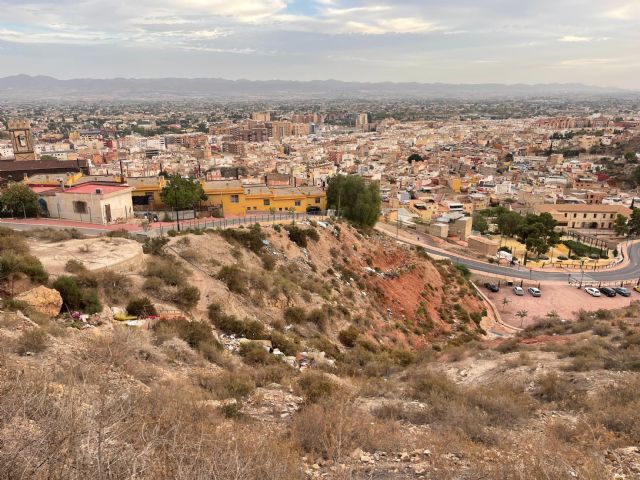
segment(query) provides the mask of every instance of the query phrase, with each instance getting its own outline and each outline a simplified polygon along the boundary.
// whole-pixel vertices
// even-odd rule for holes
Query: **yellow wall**
[[[278,188],[270,188],[258,193],[246,194],[244,187],[233,185],[222,188],[213,188],[209,185],[202,183],[207,200],[204,204],[210,206],[222,206],[222,212],[226,215],[242,215],[249,211],[262,212],[270,212],[272,208],[277,212],[284,212],[291,208],[300,213],[306,212],[307,207],[317,207],[321,210],[326,210],[326,195],[324,191],[317,194],[308,194],[292,192],[288,195],[276,195]],[[153,192],[154,206],[162,206],[160,195],[165,183],[163,178],[156,185],[136,186],[132,196],[143,196],[148,192]],[[269,201],[269,205],[264,204],[265,199]],[[316,203],[316,198],[320,198],[320,203]]]

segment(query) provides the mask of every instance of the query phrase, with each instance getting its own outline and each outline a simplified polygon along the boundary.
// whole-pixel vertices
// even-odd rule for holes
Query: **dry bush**
[[[235,372],[224,371],[219,374],[202,373],[196,376],[196,383],[202,388],[215,396],[215,398],[222,399],[233,398],[240,399],[248,396],[255,390],[256,385],[250,373],[245,370],[233,371]]]
[[[173,286],[181,285],[185,281],[186,275],[183,267],[171,257],[155,257],[147,261],[146,267],[145,276],[152,278],[160,278],[166,285]]]
[[[197,357],[196,353],[193,350],[185,341],[177,337],[173,337],[163,342],[161,347],[166,356],[171,360],[193,365]]]
[[[351,399],[344,396],[338,396],[318,403],[306,405],[296,416],[291,426],[291,437],[294,443],[308,453],[338,461],[349,455],[354,449],[359,448],[365,451],[386,450],[396,450],[402,447],[403,443],[396,423],[391,421],[378,420],[358,408]]]
[[[86,355],[90,361],[118,367],[135,367],[136,362],[155,362],[158,360],[154,354],[149,335],[147,331],[132,328],[125,326],[115,325],[112,332],[104,332],[92,340],[90,347],[87,351]]]
[[[38,327],[32,328],[23,331],[17,339],[16,344],[16,352],[20,355],[25,355],[28,353],[39,353],[45,350],[49,343],[48,335],[44,329]]]
[[[313,403],[330,397],[337,393],[340,387],[327,375],[322,372],[311,370],[307,370],[300,376],[296,385],[296,390],[298,394],[304,397],[307,402]]]
[[[145,393],[107,375],[96,376],[99,383],[92,389],[78,382],[72,388],[51,389],[52,379],[41,371],[31,373],[16,369],[2,370],[0,386],[0,433],[3,443],[0,453],[0,468],[3,478],[27,478],[34,479],[63,478],[76,479],[139,478],[144,479],[167,478],[177,479],[256,480],[304,479],[296,454],[287,440],[259,425],[246,425],[226,422],[214,411],[205,405],[196,391],[181,382],[153,388]]]
[[[640,388],[640,378],[634,377],[620,381],[614,385],[604,388],[588,401],[590,424],[601,424],[609,430],[621,436],[626,437],[626,441],[636,444],[640,443],[640,402],[638,395]]]

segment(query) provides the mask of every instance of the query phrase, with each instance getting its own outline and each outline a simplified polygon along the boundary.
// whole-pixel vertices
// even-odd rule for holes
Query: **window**
[[[239,203],[239,195],[231,195],[230,198],[230,202],[235,204]]]
[[[295,202],[295,206],[297,207],[301,206],[301,202],[300,200],[296,200]]]
[[[610,218],[613,219],[614,218],[614,214],[610,214]]]
[[[268,199],[263,199],[263,205],[265,206],[269,206],[270,204],[270,200]]]
[[[318,204],[322,203],[321,202],[321,201],[320,197],[316,197],[315,199],[315,203]]]
[[[248,206],[247,208],[246,206],[246,210],[249,211],[251,210],[251,207]]]
[[[74,213],[84,214],[88,213],[87,207],[87,203],[83,201],[74,201],[73,203],[73,207]]]
[[[568,216],[567,212],[566,214],[565,212],[564,217],[567,218]]]
[[[573,215],[573,218],[577,218],[577,214],[575,212]]]

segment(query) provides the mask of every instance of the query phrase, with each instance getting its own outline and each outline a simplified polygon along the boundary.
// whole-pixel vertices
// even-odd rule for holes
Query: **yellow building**
[[[243,215],[249,212],[285,212],[293,209],[300,214],[311,210],[326,211],[326,193],[319,187],[269,187],[262,185],[243,185],[240,180],[215,180],[202,182],[204,193],[207,198],[201,205],[217,210],[220,215]],[[136,189],[132,192],[133,204],[140,206],[144,205],[154,209],[161,209],[163,205],[160,194],[167,181],[162,177],[132,177],[127,179],[127,183]]]
[[[322,189],[315,187],[267,187],[263,185],[251,185],[243,186],[241,182],[237,180],[229,181],[209,181],[203,183],[203,188],[207,197],[207,205],[219,208],[224,215],[242,215],[248,212],[285,212],[293,209],[299,213],[303,213],[310,209],[326,210],[326,194]]]
[[[155,176],[151,177],[128,177],[126,180],[128,184],[134,188],[132,194],[133,206],[140,206],[144,205],[154,209],[162,206],[162,202],[160,194],[166,183],[166,179],[161,176]]]

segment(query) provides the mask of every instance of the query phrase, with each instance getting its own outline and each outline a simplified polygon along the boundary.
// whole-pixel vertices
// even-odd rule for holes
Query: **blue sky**
[[[366,81],[404,81],[470,83],[492,82],[517,83],[577,82],[640,89],[640,0],[230,0],[0,0],[0,76],[20,73],[53,75],[59,78],[94,77],[212,77],[262,79],[334,79]]]

